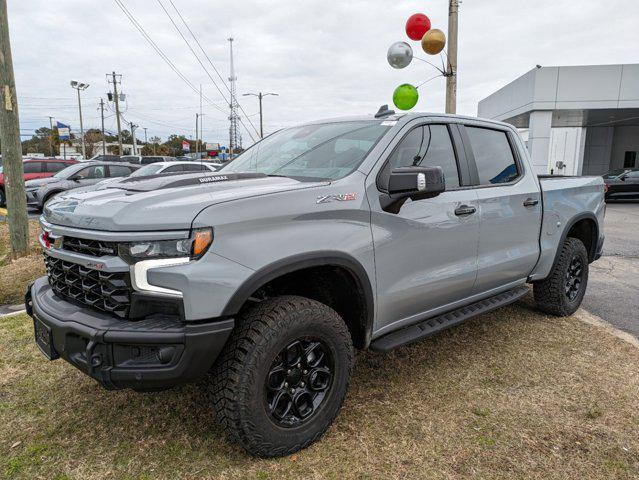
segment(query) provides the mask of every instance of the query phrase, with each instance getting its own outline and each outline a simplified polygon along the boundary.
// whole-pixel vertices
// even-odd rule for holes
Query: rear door
[[[426,123],[418,118],[404,127],[387,149],[391,151],[378,173],[374,170],[367,180],[367,194],[371,208],[371,223],[374,243],[378,300],[376,335],[407,325],[439,311],[450,309],[451,305],[470,296],[476,277],[479,222],[477,191],[464,188],[468,181],[468,168],[462,152],[455,148],[459,134],[456,126],[443,123]],[[407,165],[440,166],[445,172],[446,191],[433,198],[414,201],[408,199],[397,213],[383,211],[379,200],[388,184],[388,178],[393,168]]]
[[[36,161],[28,161],[23,163],[24,173],[24,181],[40,178],[44,178],[46,176],[46,171],[44,167],[44,162]]]
[[[539,250],[539,236],[542,212],[541,195],[536,177],[532,171],[528,171],[518,149],[518,144],[513,132],[508,129],[477,124],[460,127],[468,158],[475,191],[478,197],[480,220],[477,279],[473,291],[474,295],[508,288],[511,284],[524,282],[538,260]]]

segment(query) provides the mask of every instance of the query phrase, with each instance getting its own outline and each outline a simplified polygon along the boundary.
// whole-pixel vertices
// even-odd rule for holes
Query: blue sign
[[[60,122],[56,122],[57,126],[59,140],[69,140],[70,138],[70,126],[64,124]]]

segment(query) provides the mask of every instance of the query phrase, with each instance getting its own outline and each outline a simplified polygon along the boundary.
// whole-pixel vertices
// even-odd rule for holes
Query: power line
[[[136,19],[134,15],[130,12],[122,2],[122,0],[113,0],[120,8],[137,30],[141,33],[144,38],[153,48],[156,52],[178,76],[183,82],[197,94],[199,95],[199,91],[185,75],[181,73],[171,60],[153,40],[142,26]],[[226,113],[223,109],[216,104],[207,97],[204,97],[210,104],[212,106],[221,112]]]
[[[195,35],[188,25],[184,18],[179,11],[173,2],[173,0],[169,0],[169,1],[190,34],[215,72],[231,96],[232,94],[231,90],[226,83],[221,75],[200,43]],[[253,129],[255,130],[256,134],[259,134],[256,128],[253,124],[241,105],[237,101],[237,99],[235,99],[237,105],[240,109]],[[247,131],[253,140],[255,140],[247,128]],[[241,122],[244,127],[246,128],[243,122]]]

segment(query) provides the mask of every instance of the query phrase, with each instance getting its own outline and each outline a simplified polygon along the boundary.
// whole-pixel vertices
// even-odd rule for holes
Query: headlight
[[[206,252],[210,246],[213,240],[213,232],[212,228],[193,229],[191,236],[187,239],[124,243],[119,244],[118,249],[119,256],[131,264],[138,261],[161,258],[189,257],[193,260],[201,258]]]

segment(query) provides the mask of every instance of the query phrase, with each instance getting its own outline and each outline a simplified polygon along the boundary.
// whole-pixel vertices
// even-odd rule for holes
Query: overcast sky
[[[280,94],[264,99],[265,132],[311,119],[375,112],[384,102],[392,105],[392,91],[402,82],[418,84],[438,73],[424,63],[415,61],[404,70],[393,70],[386,62],[386,50],[392,42],[406,39],[404,24],[410,14],[423,11],[431,18],[433,27],[447,31],[447,0],[413,1],[359,0],[238,0],[232,1],[172,0],[215,66],[226,80],[229,68],[228,36],[234,37],[238,94],[261,91]],[[114,70],[122,76],[122,91],[127,94],[124,117],[148,129],[149,136],[177,133],[194,136],[198,97],[141,36],[114,0],[9,0],[9,22],[23,134],[48,123],[48,115],[78,129],[77,99],[68,82],[73,79],[91,84],[83,94],[84,127],[100,127],[99,100],[109,89],[105,74]],[[476,115],[478,101],[535,66],[625,63],[639,62],[639,0],[464,0],[460,7],[458,113]],[[196,89],[202,84],[205,96],[223,109],[223,113],[204,100],[204,139],[228,143],[228,123],[225,102],[156,0],[121,0],[166,56]],[[445,79],[439,77],[420,88],[420,99],[414,110],[440,112],[444,107]],[[256,98],[237,96],[254,125],[259,124]],[[160,0],[188,39],[192,39],[168,0]],[[206,59],[199,56],[224,93],[228,94]],[[109,110],[105,128],[115,131],[115,118]],[[426,58],[417,42],[411,42],[417,57]],[[251,143],[248,133],[242,132],[245,146]]]

